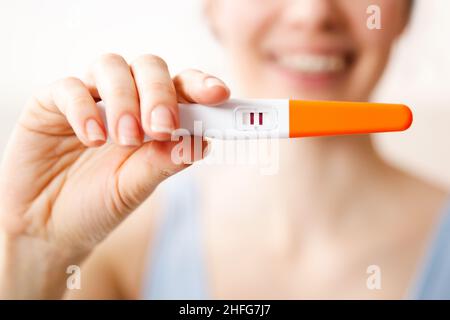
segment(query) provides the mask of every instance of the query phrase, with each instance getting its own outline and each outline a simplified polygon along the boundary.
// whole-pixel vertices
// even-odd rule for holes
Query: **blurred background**
[[[12,1],[0,0],[0,156],[3,151],[12,128],[26,100],[38,87],[65,76],[82,76],[93,59],[102,53],[111,52],[119,53],[130,60],[144,53],[158,54],[167,61],[173,74],[192,67],[220,76],[234,87],[219,46],[210,34],[201,9],[201,0],[82,0],[72,1],[50,0],[20,0]],[[450,41],[447,36],[450,32],[450,0],[418,0],[409,30],[398,44],[387,72],[373,99],[382,102],[402,102],[410,105],[414,109],[415,120],[412,128],[407,133],[381,134],[376,136],[377,145],[387,159],[425,178],[450,187],[450,58]]]

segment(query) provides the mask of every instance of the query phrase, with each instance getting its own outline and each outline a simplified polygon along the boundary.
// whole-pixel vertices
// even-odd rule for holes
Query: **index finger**
[[[173,78],[173,82],[177,93],[178,102],[189,103],[196,103],[210,105],[220,104],[228,99],[230,95],[230,90],[223,81],[218,78],[200,71],[192,69],[188,69]]]

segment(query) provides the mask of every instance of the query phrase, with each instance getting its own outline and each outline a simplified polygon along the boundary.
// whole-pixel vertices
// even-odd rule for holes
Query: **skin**
[[[0,189],[3,196],[1,207],[2,271],[0,277],[0,293],[5,297],[54,298],[63,295],[65,284],[65,270],[69,264],[81,264],[97,245],[150,195],[159,183],[169,176],[186,167],[186,164],[176,165],[171,161],[171,150],[177,142],[167,141],[171,132],[178,124],[177,102],[194,101],[211,105],[228,99],[229,91],[220,80],[196,70],[188,70],[172,79],[162,58],[150,55],[142,56],[129,65],[121,56],[108,54],[101,57],[92,65],[85,80],[70,78],[60,80],[39,92],[31,98],[14,130],[2,164]],[[35,264],[42,272],[41,276],[26,275],[30,284],[21,286],[16,283],[25,277],[21,270],[17,270],[16,265],[30,266]],[[105,101],[110,137],[113,143],[106,145],[106,127],[95,104],[96,98]],[[156,140],[146,143],[142,142],[144,132]],[[94,121],[95,125],[89,133],[89,121]],[[165,111],[153,112],[162,105]]]
[[[164,62],[155,56],[143,56],[129,66],[119,55],[105,55],[96,61],[83,81],[71,78],[59,81],[31,99],[17,125],[2,164],[0,191],[7,197],[1,202],[2,266],[0,276],[0,293],[5,297],[45,298],[63,296],[67,264],[82,264],[83,288],[65,293],[68,298],[139,298],[149,251],[152,247],[154,231],[159,227],[161,201],[156,186],[166,177],[186,167],[173,165],[169,159],[172,142],[163,142],[169,134],[152,130],[153,121],[160,120],[154,128],[170,129],[160,112],[155,118],[150,111],[160,105],[168,106],[175,128],[177,124],[176,101],[185,101],[214,104],[228,99],[229,91],[219,79],[191,69],[171,79]],[[200,210],[209,277],[213,298],[402,298],[411,284],[437,216],[447,196],[446,192],[385,163],[377,154],[368,136],[279,141],[280,168],[276,176],[262,176],[254,169],[204,165],[192,171],[202,185]],[[264,98],[287,97],[307,99],[368,100],[388,60],[391,47],[406,25],[408,18],[408,1],[377,0],[383,15],[383,30],[367,30],[365,9],[375,1],[327,0],[280,1],[228,0],[224,1],[205,1],[206,12],[213,31],[229,56],[244,96]],[[334,53],[346,57],[347,64],[343,71],[311,76],[279,65],[279,56],[306,53]],[[373,291],[366,288],[367,266],[377,264],[383,269],[383,289]],[[105,128],[93,101],[99,98],[105,101],[112,144],[104,144]],[[125,113],[137,119],[137,128],[120,139],[118,120]],[[94,119],[101,127],[91,142],[86,134],[86,119]],[[39,276],[28,276],[25,266],[38,266]],[[141,144],[143,132],[159,140],[151,143]]]

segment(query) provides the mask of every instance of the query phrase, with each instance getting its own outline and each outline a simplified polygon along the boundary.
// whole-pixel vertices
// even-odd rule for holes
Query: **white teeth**
[[[282,66],[298,71],[306,73],[311,73],[340,72],[345,68],[346,64],[344,56],[332,55],[322,55],[302,54],[300,55],[287,55],[279,57],[278,61]]]

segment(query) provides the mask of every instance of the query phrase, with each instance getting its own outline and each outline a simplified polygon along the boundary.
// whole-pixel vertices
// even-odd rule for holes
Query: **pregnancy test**
[[[284,138],[290,138],[340,135],[403,131],[408,129],[412,123],[412,112],[407,106],[400,104],[357,102],[311,101],[280,99],[231,99],[224,103],[213,107],[199,104],[179,104],[180,127],[186,130],[192,135],[200,135],[213,138],[219,137],[223,138],[244,139],[265,136]],[[104,116],[104,107],[101,101],[98,104]],[[145,137],[145,142],[152,139]]]

